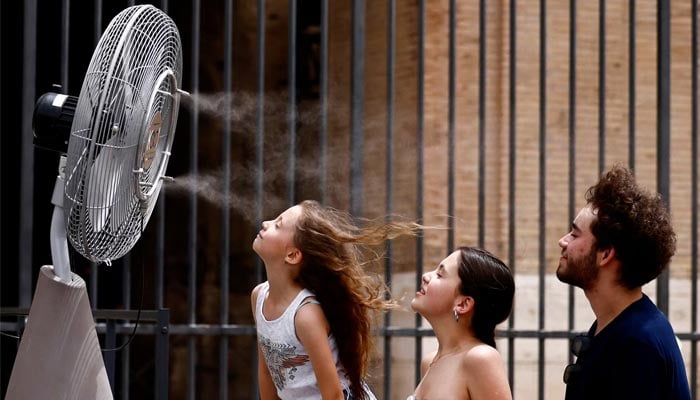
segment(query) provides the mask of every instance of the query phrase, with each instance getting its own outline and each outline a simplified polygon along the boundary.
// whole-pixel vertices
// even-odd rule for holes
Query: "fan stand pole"
[[[71,274],[64,215],[63,204],[65,189],[64,171],[66,163],[66,155],[61,155],[59,162],[59,173],[56,179],[52,197],[52,203],[54,207],[52,218],[50,235],[51,251],[54,273],[58,278],[64,282],[69,283],[72,278]]]

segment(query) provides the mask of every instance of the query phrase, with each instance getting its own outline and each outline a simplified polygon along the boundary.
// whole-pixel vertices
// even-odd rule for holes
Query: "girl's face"
[[[459,294],[459,286],[461,282],[458,273],[458,266],[460,258],[460,251],[455,251],[442,261],[437,268],[433,271],[423,274],[421,288],[416,294],[411,304],[412,309],[425,317],[436,315],[448,314],[452,316],[456,301]]]
[[[275,219],[262,222],[262,228],[256,236],[252,246],[255,252],[265,261],[271,261],[283,260],[290,250],[294,248],[294,235],[298,220],[301,214],[301,206],[297,205],[286,210]]]

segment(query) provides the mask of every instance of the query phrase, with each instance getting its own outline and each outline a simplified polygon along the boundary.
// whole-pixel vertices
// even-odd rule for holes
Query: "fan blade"
[[[122,164],[123,160],[116,155],[120,149],[116,147],[118,139],[118,135],[113,135],[104,145],[90,169],[90,188],[87,194],[87,204],[89,219],[94,232],[100,232],[104,229],[115,203],[115,199],[123,171]]]

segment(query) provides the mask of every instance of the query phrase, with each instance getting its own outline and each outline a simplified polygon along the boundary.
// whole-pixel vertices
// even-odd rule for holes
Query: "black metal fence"
[[[545,389],[551,380],[560,380],[568,356],[554,372],[546,370],[548,342],[566,342],[582,329],[575,321],[576,293],[568,288],[565,329],[550,329],[547,323],[547,260],[550,224],[566,227],[573,220],[581,194],[580,170],[603,171],[610,161],[609,103],[609,9],[623,7],[627,12],[627,37],[614,39],[627,42],[626,163],[636,169],[651,159],[638,156],[651,146],[655,188],[667,199],[684,197],[686,221],[678,242],[683,244],[688,293],[680,299],[689,322],[675,331],[684,346],[693,397],[698,394],[698,240],[697,1],[684,5],[663,1],[598,2],[596,22],[577,15],[583,3],[569,0],[567,37],[549,31],[548,18],[563,6],[545,1],[511,1],[504,5],[475,0],[473,6],[478,12],[478,52],[475,130],[467,134],[475,136],[476,246],[489,244],[488,217],[489,154],[488,137],[499,129],[489,126],[489,95],[502,90],[500,125],[504,193],[503,254],[516,273],[535,276],[537,309],[535,327],[524,328],[517,323],[531,316],[518,314],[519,307],[497,333],[516,398],[554,396]],[[80,74],[107,23],[119,10],[135,2],[24,1],[2,3],[2,171],[2,332],[21,332],[22,322],[15,318],[30,306],[38,265],[48,263],[48,207],[57,158],[35,149],[32,143],[32,115],[35,99],[53,83],[60,84],[59,92],[78,93]],[[217,341],[216,383],[219,398],[258,398],[254,375],[247,393],[231,393],[231,353],[253,358],[256,349],[231,347],[232,337],[255,337],[254,325],[231,323],[232,264],[241,262],[230,246],[241,226],[233,225],[230,207],[221,207],[217,239],[219,311],[217,321],[200,321],[203,255],[204,243],[200,232],[202,201],[199,190],[189,191],[184,208],[172,211],[164,193],[144,237],[153,256],[153,275],[145,278],[148,291],[133,294],[131,270],[143,267],[144,256],[127,256],[108,270],[94,264],[83,268],[96,318],[108,319],[97,326],[105,347],[115,346],[115,335],[126,341],[131,333],[137,307],[132,298],[145,295],[145,307],[136,336],[168,333],[171,343],[181,337],[186,349],[184,372],[186,393],[169,393],[174,398],[197,399],[206,383],[198,382],[201,338],[213,336]],[[427,31],[435,29],[426,15],[436,15],[435,4],[421,0],[412,3],[415,19],[415,105],[414,149],[415,199],[398,198],[395,160],[405,155],[406,147],[394,148],[405,136],[397,135],[397,119],[405,110],[398,109],[397,90],[402,84],[397,63],[399,17],[396,0],[381,2],[385,14],[383,40],[374,39],[367,23],[378,4],[358,0],[343,2],[349,21],[349,53],[347,113],[347,209],[356,216],[366,215],[366,183],[375,172],[367,169],[367,64],[373,62],[367,43],[383,42],[386,71],[383,163],[384,213],[394,214],[397,202],[411,203],[417,220],[426,219],[426,171],[435,169],[436,161],[424,150],[437,140],[434,127],[426,127],[429,71],[426,48],[435,45]],[[244,2],[225,0],[212,4],[195,0],[185,6],[164,0],[156,5],[171,15],[184,32],[185,89],[194,94],[188,109],[183,110],[174,145],[187,160],[180,168],[183,175],[199,178],[203,155],[201,130],[203,114],[202,57],[220,58],[221,93],[220,170],[220,202],[231,205],[238,165],[232,154],[237,67],[240,63],[235,33]],[[325,203],[332,194],[326,191],[333,177],[327,173],[339,159],[329,152],[329,142],[337,131],[330,127],[329,93],[332,89],[331,35],[337,33],[329,21],[342,7],[327,0],[304,2],[292,0],[285,3],[287,18],[287,93],[285,135],[271,140],[286,142],[284,190],[285,204],[294,204],[305,195],[300,178],[300,130],[301,79],[299,23],[311,13],[318,29],[315,33],[317,100],[315,138],[317,168],[315,197]],[[271,52],[270,31],[280,4],[259,0],[255,6],[255,56],[245,62],[257,65],[252,116],[252,170],[257,171],[247,188],[252,193],[249,214],[254,230],[266,215],[266,151],[269,141],[266,68]],[[439,4],[446,22],[447,66],[445,151],[439,163],[445,170],[445,215],[458,214],[458,153],[463,133],[459,125],[460,32],[464,3],[448,0]],[[378,333],[383,342],[378,393],[381,398],[405,398],[412,388],[394,384],[395,342],[412,338],[412,359],[420,360],[431,331],[417,315],[412,326],[397,325],[389,313]],[[578,126],[582,103],[592,101],[580,84],[581,52],[597,54],[597,155],[592,163],[580,160],[581,136],[591,132]],[[676,61],[671,49],[687,52],[688,96],[681,98],[688,111],[687,165],[674,161],[672,121],[676,124],[672,91]],[[528,138],[536,143],[535,188],[524,199],[518,196],[521,136],[532,133],[519,124],[518,112],[533,99],[536,103],[536,130]],[[548,187],[554,169],[549,146],[554,139],[564,142],[567,210],[562,221],[548,220]],[[185,246],[187,284],[179,293],[186,298],[184,312],[163,319],[171,270],[168,260],[170,246]],[[524,200],[535,204],[537,241],[533,269],[521,268],[517,234]],[[106,364],[122,372],[110,376],[115,392],[123,399],[139,397],[132,384],[143,372],[131,360],[128,346],[117,358],[105,352]],[[640,132],[650,129],[637,126],[646,99],[639,96],[640,79],[655,78],[655,141],[639,141]],[[167,372],[176,368],[158,339],[151,383],[153,393],[168,393]],[[637,47],[640,7],[655,7],[656,49]],[[521,65],[529,38],[519,33],[536,4],[538,57],[535,65]],[[569,102],[553,105],[548,96],[553,67],[565,69]],[[668,269],[656,282],[655,301],[675,325],[669,306],[671,279]],[[206,53],[202,37],[208,25],[222,23],[223,43],[220,54]],[[6,335],[2,337],[2,381],[4,394],[17,342]],[[415,244],[415,285],[419,284],[429,244],[419,237]],[[585,48],[579,30],[592,23],[597,26],[598,48]],[[181,241],[167,243],[166,219],[178,213]],[[388,243],[384,276],[388,282],[396,281],[393,244]],[[520,81],[533,73],[537,75],[535,93],[530,99],[517,89]],[[457,238],[456,218],[449,218],[444,255],[454,248]],[[672,7],[688,20],[689,29],[680,34],[672,30]],[[569,66],[553,65],[548,57],[556,46],[565,48]],[[550,129],[548,117],[564,109],[566,131]],[[263,272],[259,259],[250,270],[243,282],[262,282]],[[534,364],[520,365],[518,352],[525,347],[536,354]],[[488,75],[491,69],[503,69],[503,89],[489,81]],[[492,38],[487,22],[499,20],[504,37]],[[636,61],[649,52],[655,53],[655,71]],[[489,50],[501,46],[500,66],[490,65]],[[518,369],[536,367],[536,382],[519,375]],[[414,360],[411,385],[420,379],[419,363]],[[219,17],[202,13],[203,5],[219,9]],[[148,326],[149,317],[157,321],[156,327]],[[503,18],[494,20],[492,7]],[[671,176],[686,178],[672,183]]]

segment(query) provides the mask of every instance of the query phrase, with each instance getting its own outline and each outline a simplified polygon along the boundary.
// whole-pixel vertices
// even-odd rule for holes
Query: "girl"
[[[418,234],[420,226],[413,223],[371,221],[365,228],[355,225],[349,215],[330,208],[324,208],[316,201],[305,201],[286,210],[273,221],[265,221],[253,244],[253,250],[263,259],[268,280],[255,288],[250,296],[258,334],[259,386],[262,399],[375,399],[364,381],[367,372],[371,347],[370,326],[370,311],[379,311],[394,307],[396,302],[385,300],[385,285],[365,273],[363,255],[364,245],[378,245],[401,234]]]
[[[411,304],[412,308],[428,320],[434,331],[438,341],[438,350],[424,358],[421,365],[422,379],[414,393],[409,399],[487,399],[491,400],[511,399],[511,392],[499,354],[495,347],[494,333],[496,325],[506,319],[511,312],[514,293],[514,281],[511,271],[504,263],[487,251],[477,248],[461,247],[444,259],[435,271],[425,273],[422,278],[422,284]]]

